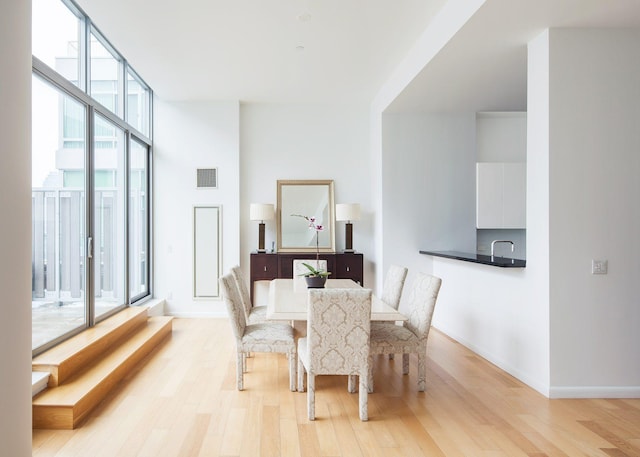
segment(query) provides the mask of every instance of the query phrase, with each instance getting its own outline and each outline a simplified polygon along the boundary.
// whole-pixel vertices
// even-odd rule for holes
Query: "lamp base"
[[[353,227],[351,222],[347,222],[345,225],[345,252],[349,251],[353,251],[352,246]]]
[[[257,249],[256,252],[259,253],[265,253],[267,252],[266,249]]]
[[[266,252],[265,247],[265,225],[262,221],[259,225],[259,241],[258,252]]]
[[[355,253],[355,250],[353,249],[344,249],[343,252],[346,253]]]

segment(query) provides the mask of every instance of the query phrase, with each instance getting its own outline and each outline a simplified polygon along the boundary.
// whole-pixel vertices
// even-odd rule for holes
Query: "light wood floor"
[[[358,395],[346,392],[346,377],[321,376],[317,378],[316,422],[307,421],[306,394],[288,391],[287,363],[284,355],[256,354],[248,362],[249,372],[245,374],[245,392],[235,391],[235,372],[231,331],[227,321],[215,319],[175,319],[172,337],[136,372],[131,373],[79,429],[68,431],[33,430],[33,456],[299,456],[532,456],[640,456],[640,399],[594,400],[549,400],[435,330],[430,333],[427,391],[419,394],[416,389],[415,370],[408,376],[401,376],[401,358],[389,361],[382,357],[376,359],[375,392],[369,396],[369,422],[360,422],[357,409]]]

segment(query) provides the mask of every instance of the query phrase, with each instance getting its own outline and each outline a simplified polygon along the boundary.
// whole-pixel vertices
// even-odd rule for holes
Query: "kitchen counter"
[[[505,268],[522,268],[526,267],[526,260],[495,256],[484,255],[475,253],[470,253],[454,251],[434,251],[420,250],[419,252],[422,254],[475,263]]]

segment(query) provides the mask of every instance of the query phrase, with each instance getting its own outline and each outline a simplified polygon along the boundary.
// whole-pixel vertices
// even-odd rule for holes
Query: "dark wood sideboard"
[[[304,259],[315,260],[316,254],[312,252],[298,253],[261,253],[253,252],[250,256],[250,289],[251,299],[253,303],[254,281],[269,280],[280,278],[293,278],[293,259]],[[320,253],[319,258],[327,261],[327,269],[331,274],[330,278],[345,279],[351,279],[362,285],[364,284],[363,279],[363,253]]]

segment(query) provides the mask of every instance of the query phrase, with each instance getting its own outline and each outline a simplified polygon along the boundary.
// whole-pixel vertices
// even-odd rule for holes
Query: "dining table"
[[[282,320],[307,321],[308,299],[308,289],[304,278],[278,278],[270,281],[266,316],[268,320]],[[371,321],[406,321],[407,317],[372,294],[371,315]],[[327,279],[325,288],[362,288],[360,284],[350,279]]]

